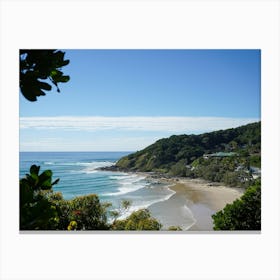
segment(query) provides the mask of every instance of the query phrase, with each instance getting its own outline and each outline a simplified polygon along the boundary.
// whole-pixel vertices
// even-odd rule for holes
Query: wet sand
[[[212,231],[213,229],[212,215],[226,206],[226,204],[231,203],[238,198],[244,193],[244,189],[240,188],[233,188],[218,184],[214,184],[200,179],[183,179],[163,179],[163,181],[168,182],[173,186],[168,187],[175,193],[168,200],[154,204],[148,208],[154,217],[160,220],[163,225],[163,230],[167,230],[169,226],[180,226],[183,230],[202,231]]]

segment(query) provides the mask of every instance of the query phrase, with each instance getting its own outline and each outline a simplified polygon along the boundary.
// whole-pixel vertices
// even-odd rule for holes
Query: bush
[[[108,205],[101,204],[98,197],[94,194],[75,198],[72,200],[64,200],[61,193],[53,193],[52,186],[57,183],[58,183],[59,179],[52,182],[52,170],[47,170],[39,174],[40,166],[32,165],[30,169],[30,174],[26,174],[26,177],[20,180],[20,230],[66,230],[71,225],[70,229],[80,229],[93,230],[108,229],[107,218],[106,212]]]
[[[134,212],[125,220],[119,221],[114,221],[113,226],[107,223],[108,208],[112,203],[100,203],[98,196],[94,194],[77,197],[71,200],[64,200],[62,194],[53,192],[52,186],[59,181],[58,179],[52,182],[52,170],[47,170],[39,175],[40,166],[32,165],[30,169],[30,174],[26,174],[26,177],[20,180],[20,230],[107,230],[111,229],[122,230],[159,230],[162,226],[157,220],[151,217],[149,211],[145,209]],[[121,205],[122,209],[121,212],[115,211],[116,217],[128,209],[130,205],[130,201],[124,200]]]
[[[179,226],[170,226],[168,229],[168,231],[182,231],[182,228]]]
[[[186,175],[186,169],[187,171],[186,165],[184,161],[180,161],[176,163],[177,164],[172,165],[169,173],[170,175],[175,176],[185,177]]]
[[[70,212],[68,218],[70,221],[74,221],[77,223],[76,228],[78,230],[105,230],[109,228],[107,221],[106,208],[101,204],[97,195],[92,194],[90,195],[82,196],[74,198],[73,200],[69,201],[69,208]]]
[[[162,226],[157,220],[151,217],[149,210],[145,209],[141,209],[139,210],[134,212],[127,218],[123,220],[116,220],[112,225],[112,230],[160,230]]]
[[[56,205],[50,198],[53,192],[51,187],[59,181],[58,179],[52,182],[52,170],[47,170],[40,174],[39,175],[40,166],[32,165],[30,169],[30,174],[26,174],[26,177],[20,180],[20,230],[44,230],[55,229],[57,226],[59,221],[57,208]]]
[[[214,223],[214,230],[261,230],[261,186],[259,181],[253,186],[249,187],[241,198],[236,200],[231,204],[227,204],[225,208],[212,216]]]

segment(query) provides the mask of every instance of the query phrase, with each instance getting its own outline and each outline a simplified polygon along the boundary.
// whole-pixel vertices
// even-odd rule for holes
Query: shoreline
[[[140,176],[144,176],[146,180],[151,182],[154,184],[163,184],[172,192],[171,196],[164,200],[156,202],[147,207],[153,217],[157,219],[162,225],[161,231],[167,231],[170,226],[180,227],[184,231],[213,231],[213,221],[211,216],[222,209],[228,204],[241,197],[245,191],[245,189],[241,187],[231,187],[219,182],[212,182],[201,178],[173,177],[151,172],[143,172],[124,170],[112,170],[114,171],[133,174]]]
[[[164,201],[158,202],[148,207],[154,217],[160,220],[163,225],[163,230],[167,230],[169,226],[180,226],[185,231],[213,231],[213,221],[211,216],[222,209],[228,204],[239,198],[244,192],[244,188],[230,187],[224,185],[224,184],[209,182],[203,179],[177,178],[162,178],[158,177],[157,179],[162,182],[170,184],[169,189],[175,192],[170,198]],[[148,179],[150,174],[146,174]]]

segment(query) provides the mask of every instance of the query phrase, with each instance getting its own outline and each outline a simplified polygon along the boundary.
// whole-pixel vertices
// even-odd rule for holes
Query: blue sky
[[[63,68],[63,72],[72,78],[69,82],[60,86],[61,93],[52,92],[43,97],[38,98],[37,102],[29,102],[20,95],[20,150],[25,151],[126,151],[139,150],[161,138],[176,134],[200,133],[213,130],[234,127],[255,121],[260,120],[260,50],[64,50],[66,59],[70,59],[70,64]]]

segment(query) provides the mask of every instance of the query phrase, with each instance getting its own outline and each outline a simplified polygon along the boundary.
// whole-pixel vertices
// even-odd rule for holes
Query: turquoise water
[[[41,172],[47,169],[53,170],[53,180],[60,178],[59,183],[53,187],[54,191],[61,192],[65,199],[70,199],[79,196],[93,193],[97,194],[102,202],[111,202],[114,209],[118,209],[122,200],[130,200],[132,204],[129,210],[125,215],[126,216],[133,211],[142,208],[146,208],[158,202],[166,200],[173,195],[173,191],[169,190],[167,185],[159,184],[150,180],[147,180],[145,176],[138,175],[130,173],[119,172],[101,171],[97,170],[98,167],[110,166],[122,157],[131,152],[20,152],[20,178],[24,177],[26,173],[29,173],[29,169],[32,164],[40,165]]]

